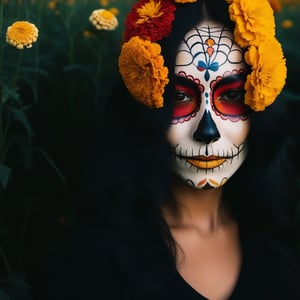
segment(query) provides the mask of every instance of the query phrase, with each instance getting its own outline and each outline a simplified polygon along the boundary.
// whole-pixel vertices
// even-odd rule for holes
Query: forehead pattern
[[[201,72],[205,72],[204,77],[207,82],[210,78],[210,72],[217,72],[224,64],[240,64],[244,62],[243,53],[242,49],[234,43],[232,34],[228,29],[217,24],[207,24],[205,25],[201,24],[188,32],[178,49],[176,67],[181,67],[193,65]]]

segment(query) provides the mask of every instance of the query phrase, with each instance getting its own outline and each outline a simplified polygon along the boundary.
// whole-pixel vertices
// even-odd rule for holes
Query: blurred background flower
[[[107,31],[115,30],[118,25],[118,21],[114,14],[110,11],[105,9],[99,9],[93,11],[89,18],[90,22],[94,25],[97,30],[109,30]]]
[[[29,22],[25,21],[17,21],[7,28],[6,37],[6,41],[10,44],[14,46],[18,49],[30,48],[32,47],[32,43],[36,42],[38,37],[38,31],[37,27],[33,24]]]

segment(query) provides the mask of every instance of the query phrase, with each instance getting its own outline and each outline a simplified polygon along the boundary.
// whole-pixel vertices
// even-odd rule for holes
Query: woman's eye
[[[249,106],[245,105],[244,100],[245,92],[243,88],[239,88],[229,89],[223,88],[225,89],[220,89],[216,91],[215,92],[213,96],[213,104],[216,110],[220,113],[227,116],[238,116],[245,115],[248,111],[248,107]]]
[[[240,89],[235,89],[237,90],[230,90],[226,92],[219,96],[218,100],[221,101],[237,102],[242,103],[244,100],[244,94],[245,94],[244,90]]]
[[[199,104],[199,100],[197,96],[195,91],[194,91],[190,88],[183,85],[178,85],[177,83],[174,97],[175,97],[174,101],[173,118],[177,119],[182,118],[183,118],[194,113],[197,108]]]
[[[247,114],[248,110],[248,106],[244,104],[244,98],[245,94],[244,85],[244,80],[238,80],[233,82],[221,85],[214,90],[213,95],[213,104],[215,109],[220,113],[224,115],[231,116],[238,116]]]
[[[193,100],[192,96],[191,96],[186,93],[181,91],[177,91],[175,95],[175,101],[178,102],[192,101]]]

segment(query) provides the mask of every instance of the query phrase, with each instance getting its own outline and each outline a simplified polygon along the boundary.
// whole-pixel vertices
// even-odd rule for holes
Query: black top
[[[126,272],[124,272],[114,256],[114,249],[110,249],[109,238],[105,239],[98,229],[88,227],[80,230],[72,236],[59,259],[56,257],[51,263],[51,267],[49,291],[49,299],[79,300],[98,300],[102,299],[109,300],[125,300],[129,299],[136,300],[203,300],[207,299],[196,291],[185,281],[174,267],[169,270],[170,275],[160,288],[155,290],[155,294],[147,296],[136,296],[133,284],[129,289],[126,280]],[[299,300],[294,288],[295,282],[288,259],[278,251],[275,243],[264,239],[244,236],[241,241],[243,257],[240,274],[238,280],[229,300]]]

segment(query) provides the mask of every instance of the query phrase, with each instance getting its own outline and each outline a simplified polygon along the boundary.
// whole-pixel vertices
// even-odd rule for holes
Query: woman
[[[85,194],[85,204],[80,200],[80,224],[69,241],[59,276],[55,275],[57,282],[49,288],[56,294],[50,299],[230,299],[299,299],[297,242],[293,216],[297,199],[296,192],[296,175],[288,156],[296,149],[284,146],[285,129],[282,125],[286,103],[276,99],[284,86],[286,71],[281,47],[275,37],[273,13],[267,0],[254,1],[242,0],[177,0],[140,0],[133,7],[126,20],[125,40],[119,60],[121,77],[110,99],[101,130],[97,132],[98,144],[94,145]]]

